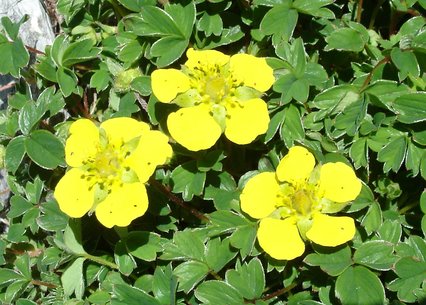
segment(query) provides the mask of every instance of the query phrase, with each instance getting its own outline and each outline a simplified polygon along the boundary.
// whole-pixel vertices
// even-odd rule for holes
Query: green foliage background
[[[3,304],[91,304],[132,305],[209,304],[213,305],[270,304],[308,305],[321,304],[365,305],[426,303],[426,194],[424,190],[426,175],[426,0],[406,0],[351,1],[335,0],[223,0],[171,1],[137,0],[57,0],[57,10],[63,17],[62,32],[44,53],[36,52],[36,63],[29,64],[29,52],[18,36],[19,25],[2,18],[0,73],[17,77],[16,91],[0,118],[0,135],[12,198],[2,203],[4,229],[0,242],[0,299]],[[60,211],[51,192],[65,171],[64,146],[70,117],[87,117],[101,121],[116,116],[132,116],[166,132],[164,121],[173,106],[158,103],[151,93],[150,75],[157,67],[177,67],[184,62],[187,47],[219,50],[230,55],[241,51],[264,57],[275,71],[276,82],[265,98],[268,102],[271,120],[267,133],[248,146],[233,145],[224,138],[212,149],[194,154],[174,144],[175,155],[168,166],[157,170],[149,184],[150,210],[127,228],[107,230],[92,217],[71,220]],[[283,155],[294,143],[308,147],[320,161],[343,160],[351,162],[364,183],[361,195],[343,211],[356,219],[357,231],[354,240],[337,248],[325,248],[310,244],[302,258],[291,261],[275,261],[263,253],[256,242],[256,223],[240,211],[238,198],[245,181],[257,171],[273,171]],[[33,95],[30,86],[37,87],[39,95]]]

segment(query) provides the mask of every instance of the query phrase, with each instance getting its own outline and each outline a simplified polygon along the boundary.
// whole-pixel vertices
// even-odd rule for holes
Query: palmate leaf
[[[0,54],[2,54],[3,58],[7,58],[7,60],[0,60],[0,74],[10,74],[16,77],[20,77],[20,69],[24,67],[28,64],[29,58],[29,54],[22,41],[23,40],[18,39],[14,41],[10,41],[4,36],[0,33]]]
[[[157,58],[156,63],[158,67],[164,67],[176,61],[183,53],[187,48],[195,21],[195,5],[193,1],[186,1],[183,6],[181,3],[172,4],[168,3],[165,7],[164,10],[155,6],[145,6],[143,10],[138,14],[130,15],[124,22],[127,29],[138,36],[147,37],[154,37],[158,39],[152,45],[149,52],[151,56]]]

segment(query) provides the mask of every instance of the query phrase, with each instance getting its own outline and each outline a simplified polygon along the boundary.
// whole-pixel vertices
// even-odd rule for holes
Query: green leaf
[[[383,223],[381,227],[379,229],[377,233],[380,240],[383,240],[389,242],[393,244],[398,244],[400,241],[402,234],[402,229],[401,224],[399,221],[395,220],[386,219]]]
[[[392,111],[392,107],[395,99],[401,96],[410,92],[409,87],[403,84],[399,85],[397,82],[393,81],[382,80],[378,80],[372,84],[367,87],[364,92],[368,94],[369,100],[373,105],[381,107]]]
[[[426,103],[424,102],[426,99],[426,93],[422,92],[414,93],[404,95],[397,98],[394,103],[393,106],[394,111],[397,115],[397,119],[402,123],[411,124],[424,121],[426,120]]]
[[[0,284],[3,285],[9,284],[11,282],[18,280],[24,280],[25,278],[24,276],[20,274],[13,270],[5,268],[0,268]]]
[[[370,305],[385,304],[385,295],[384,288],[379,278],[372,272],[362,266],[357,266],[355,267],[350,267],[342,274],[337,278],[335,292],[337,298],[341,301],[342,305],[350,305],[357,304]]]
[[[48,201],[41,204],[40,207],[41,215],[37,219],[37,223],[43,230],[50,231],[57,231],[64,230],[67,226],[69,217],[59,209],[59,207],[56,201]]]
[[[50,49],[48,46],[46,49],[46,54],[45,56],[41,56],[38,58],[38,62],[33,66],[36,72],[46,79],[52,82],[57,82],[56,73],[56,69],[55,64],[50,56]]]
[[[101,91],[105,90],[108,86],[111,80],[111,77],[108,71],[104,70],[97,70],[92,76],[90,80],[90,86],[91,88],[95,88],[97,91]]]
[[[282,38],[284,40],[289,40],[292,35],[298,20],[298,15],[297,10],[291,8],[291,1],[283,1],[283,4],[274,5],[264,16],[262,20],[260,25],[260,29],[264,35],[272,35],[277,38],[273,40],[277,41]],[[284,21],[280,23],[276,20],[281,20]]]
[[[243,259],[252,252],[256,239],[257,230],[257,226],[253,223],[249,223],[244,226],[237,227],[231,236],[231,242],[232,246],[240,250],[240,253]]]
[[[379,229],[382,223],[382,212],[378,203],[373,201],[368,210],[361,223],[364,227],[366,230],[368,235],[369,235],[373,232]]]
[[[86,258],[80,257],[73,261],[69,267],[65,270],[61,277],[62,286],[64,290],[64,294],[67,296],[71,296],[74,292],[77,299],[81,299],[84,293],[85,286],[84,282],[83,273],[83,264]]]
[[[392,291],[397,291],[398,298],[402,301],[412,303],[410,302],[415,302],[417,298],[414,293],[415,288],[421,286],[424,281],[426,277],[426,262],[422,261],[418,261],[411,257],[404,257],[399,260],[395,265],[394,269],[396,274],[398,275],[398,279],[391,282],[387,287]]]
[[[84,40],[80,40],[72,43],[68,45],[63,54],[62,59],[62,65],[65,67],[69,67],[77,63],[85,62],[94,58],[101,52],[101,49],[93,46],[93,41],[90,39],[86,39]]]
[[[204,263],[192,260],[190,261],[184,262],[179,265],[174,269],[173,273],[177,278],[179,283],[178,290],[187,293],[194,289],[195,286],[207,275],[209,271],[209,267]]]
[[[34,206],[20,195],[15,195],[10,198],[10,209],[6,216],[9,218],[14,218],[20,216],[26,212],[28,210]]]
[[[327,44],[325,48],[326,51],[333,50],[333,49],[337,50],[357,52],[361,52],[364,49],[365,43],[362,36],[359,32],[354,29],[350,28],[338,28],[329,35],[325,37]]]
[[[265,143],[268,143],[274,136],[278,130],[284,120],[286,111],[286,108],[285,108],[278,111],[272,115],[265,137]]]
[[[155,0],[118,0],[118,2],[128,9],[135,12],[139,12],[144,9],[145,6],[150,5],[156,5],[157,1]]]
[[[8,16],[3,16],[1,19],[1,24],[3,28],[9,37],[10,39],[15,40],[18,38],[19,30],[22,24],[26,22],[29,18],[29,16],[25,14],[18,22],[12,22]]]
[[[23,43],[20,39],[11,42],[4,36],[0,34],[0,54],[2,54],[3,58],[0,62],[0,74],[10,74],[16,77],[20,77],[20,69],[24,67],[28,64],[29,59],[29,55]]]
[[[227,283],[220,281],[206,281],[199,285],[195,292],[195,297],[206,305],[216,305],[220,304],[235,305],[239,305],[244,304],[244,300],[240,292],[233,287]]]
[[[281,137],[284,141],[287,147],[292,147],[295,141],[299,142],[304,139],[305,135],[304,129],[302,123],[301,117],[298,108],[291,103],[287,108],[285,113],[285,117],[282,125],[280,129],[280,133]]]
[[[360,96],[356,87],[352,85],[339,85],[330,88],[322,92],[315,97],[312,103],[313,107],[326,111],[326,113],[331,115],[341,113],[344,109],[350,105],[360,100]]]
[[[143,36],[160,37],[150,48],[150,55],[157,58],[157,66],[162,67],[166,66],[177,60],[187,48],[192,31],[193,26],[195,22],[195,6],[194,2],[190,1],[184,6],[177,4],[167,4],[164,10],[155,6],[145,6],[143,10],[137,15],[128,18],[125,22],[128,29],[137,35]]]
[[[292,7],[296,9],[300,12],[306,14],[312,15],[312,16],[325,18],[330,19],[334,19],[335,17],[334,13],[330,10],[322,7],[333,3],[335,1],[333,0],[318,0],[314,1],[308,0],[295,0],[292,5]]]
[[[173,242],[168,243],[164,245],[164,252],[160,259],[167,259],[165,260],[174,259],[174,260],[181,259],[190,259],[199,260],[204,258],[204,244],[201,238],[193,231],[179,231],[174,234],[173,238]]]
[[[222,240],[218,237],[216,238],[210,239],[206,245],[205,252],[205,260],[209,268],[216,272],[218,272],[237,255],[237,251],[230,246],[230,238],[226,238]]]
[[[17,280],[8,286],[7,287],[4,296],[4,303],[9,304],[13,304],[16,302],[14,302],[16,298],[21,296],[24,292],[30,283],[30,281],[26,280]]]
[[[111,305],[137,305],[141,304],[148,305],[162,305],[156,299],[145,292],[144,291],[126,284],[114,284],[113,287],[113,296],[111,300]]]
[[[19,113],[18,121],[20,130],[21,130],[24,135],[28,135],[33,127],[37,124],[44,114],[44,112],[39,110],[36,106],[32,101],[28,101],[22,108]]]
[[[36,305],[38,304],[30,300],[26,299],[19,299],[16,301],[16,305]]]
[[[151,82],[151,78],[148,76],[142,76],[135,78],[131,83],[131,89],[135,90],[136,91],[141,95],[144,96],[148,96],[152,93]]]
[[[115,246],[114,251],[114,258],[115,262],[118,266],[120,272],[128,277],[136,267],[136,263],[134,259],[133,259],[131,255],[129,255],[125,245],[123,241],[118,241]]]
[[[38,165],[44,168],[49,169],[53,169],[59,166],[65,166],[64,153],[64,146],[60,140],[55,136],[49,132],[45,130],[36,130],[31,133],[27,138],[26,136],[24,143],[26,152],[31,159]]]
[[[61,91],[64,96],[67,97],[73,93],[77,86],[77,84],[78,80],[74,72],[66,68],[61,67],[60,66],[56,72],[56,79],[59,85]]]
[[[395,138],[380,150],[378,154],[378,160],[384,163],[383,170],[386,174],[391,169],[395,172],[397,172],[401,166],[404,159],[406,155],[407,141],[406,136],[401,136]]]
[[[178,166],[175,168],[171,174],[171,180],[173,188],[173,192],[181,193],[185,201],[188,201],[192,199],[194,195],[201,195],[203,191],[206,178],[206,173],[198,171],[195,161],[191,161]]]
[[[25,254],[18,256],[14,263],[15,266],[22,275],[29,281],[33,280],[32,279],[31,268],[30,262],[30,258],[28,253],[25,253]]]
[[[204,32],[207,37],[212,35],[213,33],[215,36],[219,36],[222,32],[223,28],[223,23],[222,19],[219,14],[209,14],[208,12],[204,12],[197,24],[197,29]]]
[[[313,253],[306,256],[304,260],[305,263],[311,266],[319,266],[323,271],[332,276],[337,276],[344,272],[348,267],[352,265],[351,251],[349,247],[345,245],[344,247],[334,248],[328,248],[317,246],[315,246],[316,253]]]
[[[161,252],[161,248],[160,241],[161,239],[159,235],[154,233],[143,231],[132,231],[127,235],[125,240],[125,244],[129,253],[138,258],[147,261],[154,261],[157,256],[157,252]]]
[[[367,138],[359,138],[353,142],[349,152],[350,156],[354,163],[355,168],[363,167],[367,166],[368,162],[368,153]]]
[[[204,48],[209,49],[217,48],[217,47],[225,45],[228,45],[237,41],[241,39],[245,36],[244,33],[239,25],[237,25],[232,27],[226,28],[224,28],[220,37],[212,36],[206,39],[206,44],[205,42]]]
[[[393,48],[391,52],[391,57],[392,61],[399,70],[398,76],[400,81],[402,81],[409,75],[416,77],[418,77],[420,73],[420,68],[415,55],[412,51],[403,51],[398,48]]]
[[[263,292],[265,288],[265,276],[263,267],[261,261],[257,258],[252,258],[249,263],[245,263],[242,265],[237,264],[236,268],[235,270],[231,269],[226,272],[226,282],[232,286],[242,294],[245,299],[257,299],[261,297]]]
[[[173,275],[172,270],[172,265],[168,264],[166,267],[157,266],[154,272],[152,283],[152,287],[153,293],[156,299],[161,303],[165,305],[175,304],[176,300],[175,301],[176,296],[175,296],[177,285],[176,276]]]
[[[150,51],[150,55],[157,58],[156,64],[159,68],[164,67],[169,65],[175,61],[182,56],[188,45],[189,41],[185,39],[182,39],[178,37],[169,36],[158,40],[151,46]]]
[[[6,169],[10,172],[14,174],[18,168],[22,161],[25,154],[25,137],[23,136],[20,136],[13,138],[8,144],[6,148],[5,155],[5,163]]]
[[[71,253],[78,254],[85,254],[86,252],[83,247],[82,245],[81,228],[81,223],[80,219],[70,219],[68,225],[65,229],[64,234],[64,242],[66,246]]]
[[[355,251],[354,258],[354,262],[368,267],[372,269],[382,271],[386,270],[390,270],[397,259],[397,257],[393,255],[394,250],[394,246],[391,242],[382,241],[376,240],[378,241],[369,241],[362,243],[360,247]]]

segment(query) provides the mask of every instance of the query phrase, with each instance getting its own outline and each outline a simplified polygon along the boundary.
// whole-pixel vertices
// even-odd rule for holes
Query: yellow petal
[[[126,160],[127,165],[131,167],[137,174],[140,182],[145,183],[153,173],[156,167],[165,163],[172,157],[172,149],[168,142],[168,137],[159,131],[148,131],[141,136],[137,147]]]
[[[321,166],[320,171],[320,176],[319,185],[324,197],[330,200],[341,203],[350,201],[355,199],[359,194],[361,190],[362,186],[360,181],[351,167],[341,162],[337,162],[335,163],[327,163]]]
[[[252,217],[258,219],[265,218],[276,210],[277,196],[280,190],[280,187],[275,177],[275,173],[271,172],[264,172],[252,177],[246,184],[240,197],[241,205],[241,209]]]
[[[105,132],[110,144],[111,143],[119,146],[122,144],[142,135],[142,133],[149,130],[149,125],[147,124],[128,117],[120,117],[118,118],[114,118],[104,121],[100,126]]]
[[[276,171],[278,180],[293,183],[302,183],[310,177],[311,173],[315,166],[315,159],[313,155],[305,148],[300,146],[293,146],[289,151],[285,157],[281,160],[278,166]]]
[[[305,246],[300,236],[294,218],[287,218],[283,220],[270,218],[265,218],[260,221],[260,223],[257,234],[258,241],[263,250],[273,258],[279,260],[290,260],[298,257],[304,253]]]
[[[66,141],[65,150],[65,155],[66,161],[68,165],[74,167],[78,167],[82,166],[83,162],[93,157],[96,153],[100,142],[99,137],[99,130],[97,126],[91,121],[87,119],[79,119],[71,124],[69,131],[70,135]]]
[[[151,82],[152,90],[154,94],[160,102],[168,103],[172,101],[178,94],[186,91],[190,89],[189,78],[183,73],[179,70],[175,69],[159,69],[154,71],[151,75]]]
[[[193,48],[189,48],[186,54],[188,59],[185,64],[186,67],[193,69],[196,67],[208,65],[214,65],[223,66],[229,62],[230,56],[224,54],[218,51],[214,50],[194,50]]]
[[[241,106],[227,107],[227,114],[225,134],[228,139],[237,144],[247,144],[252,142],[258,136],[265,133],[267,130],[270,119],[269,116],[266,103],[262,99],[256,98],[240,103]]]
[[[123,184],[121,188],[116,188],[100,203],[98,205],[95,210],[96,216],[100,223],[109,228],[116,226],[124,227],[129,225],[133,220],[143,215],[146,211],[148,207],[148,199],[145,186],[141,183],[133,183],[129,184]]]
[[[172,137],[180,144],[189,150],[196,151],[211,148],[220,136],[222,131],[219,125],[204,107],[200,106],[183,108],[169,115],[167,121],[167,127]]]
[[[82,178],[87,173],[77,168],[73,168],[67,172],[57,184],[54,192],[54,196],[58,203],[60,208],[63,212],[71,217],[80,218],[91,209],[94,202],[94,188],[90,188],[91,186],[86,179]]]
[[[262,92],[267,91],[273,84],[275,80],[273,73],[273,69],[267,64],[265,58],[260,58],[247,54],[236,54],[231,57],[230,62],[230,68],[232,72],[232,75],[243,82],[245,86],[251,87]]]
[[[317,213],[313,218],[313,223],[312,227],[308,230],[306,234],[307,238],[319,245],[332,247],[340,245],[352,239],[355,234],[355,226],[354,221],[352,218],[344,216],[342,217],[336,217],[330,216],[323,214]]]

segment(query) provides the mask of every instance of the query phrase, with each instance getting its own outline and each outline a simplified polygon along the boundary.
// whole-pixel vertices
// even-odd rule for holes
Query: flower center
[[[238,85],[237,81],[233,79],[227,65],[223,66],[220,66],[216,64],[212,65],[201,65],[201,64],[190,71],[191,87],[195,89],[201,94],[202,102],[211,105],[220,105],[225,107],[235,99],[234,94]]]
[[[218,76],[215,77],[210,79],[206,81],[205,89],[205,93],[210,96],[211,99],[217,103],[221,101],[226,92],[225,81],[222,77]]]
[[[295,192],[292,197],[292,205],[296,212],[300,215],[306,216],[310,214],[313,202],[311,193],[303,189]]]
[[[301,185],[295,187],[289,184],[284,183],[279,194],[277,196],[277,208],[280,212],[280,217],[285,218],[291,216],[295,216],[301,219],[304,218],[310,218],[312,213],[313,212],[319,209],[319,200],[317,194],[317,187],[308,183]]]
[[[110,147],[98,152],[92,164],[94,169],[98,174],[100,178],[105,179],[111,176],[115,176],[119,173],[121,168],[120,163],[122,162],[122,158],[119,157],[116,151],[115,151]]]

